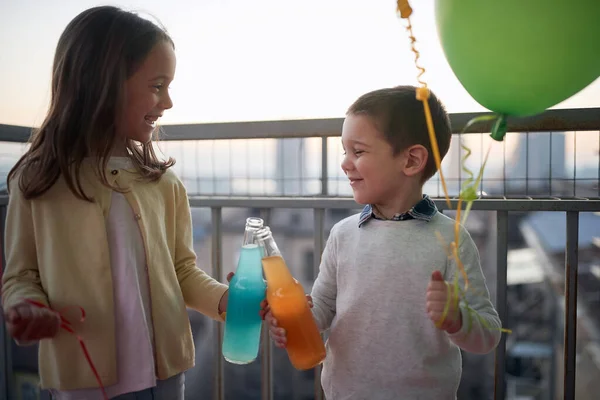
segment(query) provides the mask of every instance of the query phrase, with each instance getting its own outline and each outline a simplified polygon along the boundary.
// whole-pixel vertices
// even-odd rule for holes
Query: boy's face
[[[342,143],[345,155],[341,166],[350,181],[355,201],[360,204],[372,204],[377,205],[386,204],[395,200],[401,193],[405,178],[403,172],[405,162],[403,152],[394,156],[392,147],[377,128],[372,118],[365,115],[350,115],[345,118],[342,133]]]

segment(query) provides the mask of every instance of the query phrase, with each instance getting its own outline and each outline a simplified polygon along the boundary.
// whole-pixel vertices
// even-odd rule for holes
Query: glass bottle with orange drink
[[[297,370],[306,370],[314,367],[322,363],[326,355],[325,346],[309,306],[303,287],[291,274],[280,252],[269,228],[265,227],[257,232],[258,243],[263,249],[262,265],[267,284],[266,296],[273,315],[278,320],[278,326],[286,330],[287,342],[286,350],[291,363]]]

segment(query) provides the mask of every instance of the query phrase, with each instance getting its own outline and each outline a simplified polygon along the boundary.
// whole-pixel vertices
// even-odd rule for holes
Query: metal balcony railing
[[[357,204],[350,198],[332,197],[328,189],[331,174],[328,170],[328,137],[339,136],[341,129],[342,119],[254,122],[165,126],[166,141],[185,140],[213,140],[263,138],[301,138],[322,137],[321,152],[321,189],[319,195],[307,197],[264,196],[260,197],[238,196],[190,196],[190,206],[200,208],[211,208],[212,275],[223,282],[222,246],[223,228],[222,209],[227,208],[250,208],[258,210],[268,225],[272,211],[279,209],[312,209],[314,217],[314,269],[316,274],[326,238],[325,217],[326,209],[357,209]],[[496,304],[501,320],[505,321],[507,317],[507,265],[509,213],[541,211],[566,212],[566,233],[564,275],[565,280],[564,355],[563,393],[565,399],[575,399],[578,253],[579,229],[579,214],[585,212],[600,212],[600,188],[596,189],[600,180],[600,160],[597,179],[590,179],[590,196],[578,196],[576,191],[570,196],[484,196],[474,202],[473,209],[496,212],[497,233],[496,254],[497,265]],[[583,131],[591,135],[600,130],[600,109],[551,110],[537,117],[509,120],[509,132],[550,132]],[[0,362],[3,368],[0,377],[0,398],[11,399],[14,393],[10,342],[3,325],[0,331]],[[263,338],[261,357],[261,393],[264,400],[273,399],[272,362],[271,344],[266,333]],[[495,376],[494,399],[506,398],[505,376],[506,338],[504,334],[495,354]],[[216,371],[214,378],[214,399],[224,399],[224,362],[218,350],[213,361]],[[0,141],[22,142],[27,140],[30,131],[26,128],[0,125]],[[457,133],[474,114],[456,114],[451,116],[454,128]],[[6,195],[0,195],[0,230],[4,232],[8,199]],[[320,368],[315,368],[315,399],[323,399],[320,384]],[[214,323],[217,342],[216,348],[220,349],[222,337],[222,324]],[[434,200],[441,211],[448,210],[445,201],[439,197]],[[452,210],[457,206],[457,200],[452,199]]]

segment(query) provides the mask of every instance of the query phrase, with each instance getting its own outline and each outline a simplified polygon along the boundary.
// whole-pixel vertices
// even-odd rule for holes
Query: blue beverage
[[[261,301],[265,298],[266,283],[263,278],[262,263],[262,252],[258,244],[243,244],[236,272],[230,283],[222,353],[226,360],[235,364],[249,364],[257,358],[260,342],[260,336],[262,324],[262,320],[259,314]]]

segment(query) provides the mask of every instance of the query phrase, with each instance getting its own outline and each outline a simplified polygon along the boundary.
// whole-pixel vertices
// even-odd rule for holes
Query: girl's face
[[[176,66],[176,58],[172,45],[166,41],[162,41],[153,48],[137,71],[126,81],[124,109],[117,123],[117,132],[120,137],[143,143],[149,143],[158,119],[162,116],[164,111],[173,106],[169,93],[169,84],[174,78]]]

